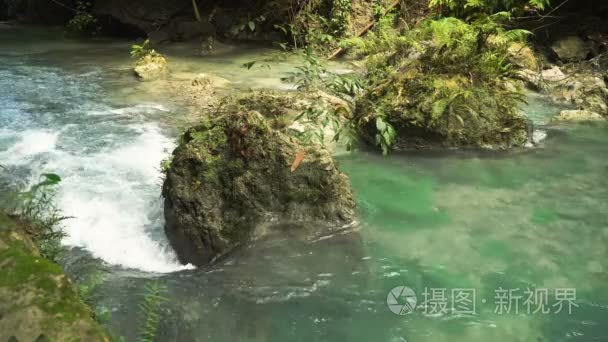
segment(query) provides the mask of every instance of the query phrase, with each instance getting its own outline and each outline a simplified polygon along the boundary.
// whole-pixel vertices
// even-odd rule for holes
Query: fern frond
[[[529,37],[535,35],[530,31],[522,29],[512,29],[514,30],[509,30],[502,33],[509,42],[522,42],[526,41]]]

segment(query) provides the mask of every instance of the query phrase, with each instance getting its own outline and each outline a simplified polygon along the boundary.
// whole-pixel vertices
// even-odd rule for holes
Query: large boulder
[[[508,52],[510,56],[511,62],[516,66],[523,69],[538,70],[539,64],[534,52],[530,47],[520,43],[514,43],[508,48]]]
[[[137,61],[135,66],[134,71],[136,75],[140,80],[145,81],[149,81],[159,79],[165,77],[169,72],[168,63],[165,57],[157,53],[151,53],[153,54],[148,54],[141,58]]]
[[[329,153],[320,146],[304,147],[283,132],[273,129],[262,115],[255,111],[234,109],[217,118],[203,122],[200,126],[189,129],[183,136],[179,145],[176,149],[163,186],[167,235],[182,262],[204,265],[247,241],[264,236],[272,232],[271,225],[262,224],[268,222],[291,222],[281,227],[290,227],[291,233],[322,234],[353,221],[355,203],[348,178],[338,170]],[[299,231],[311,225],[299,225],[298,222],[317,222],[318,231],[313,232]]]
[[[0,281],[0,341],[82,341],[101,342],[110,341],[109,335],[93,320],[91,310],[82,302],[60,266],[42,257],[38,249],[23,228],[23,224],[0,212],[0,265],[2,265],[2,275]]]
[[[577,36],[569,36],[564,38],[557,40],[551,47],[561,61],[568,62],[575,62],[585,60],[589,55],[592,51],[590,45]]]

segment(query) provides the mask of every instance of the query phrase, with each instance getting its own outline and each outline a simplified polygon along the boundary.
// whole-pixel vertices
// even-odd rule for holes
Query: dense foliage
[[[57,175],[49,173],[45,173],[40,176],[40,180],[24,191],[14,192],[8,192],[2,195],[0,208],[6,210],[19,219],[24,225],[29,235],[37,245],[42,255],[46,258],[52,260],[56,260],[62,251],[61,240],[65,235],[62,224],[67,219],[55,205],[54,200],[58,184],[61,182],[61,178]]]
[[[393,18],[387,17],[380,22],[376,30],[367,37],[348,41],[347,45],[356,48],[359,54],[366,57],[366,78],[368,82],[364,95],[358,99],[355,116],[356,125],[363,129],[363,135],[373,139],[380,146],[393,144],[392,130],[377,120],[381,117],[393,127],[404,144],[413,143],[417,140],[449,146],[483,146],[502,147],[519,146],[527,141],[527,124],[519,112],[519,106],[524,100],[522,93],[507,82],[513,74],[513,67],[509,62],[509,47],[516,42],[523,42],[530,33],[523,30],[506,30],[503,25],[511,18],[508,12],[500,12],[473,20],[469,23],[453,17],[424,21],[413,30],[398,30],[393,28]],[[377,129],[384,128],[387,134],[369,133],[369,126]]]
[[[432,8],[436,9],[445,14],[461,17],[488,15],[501,11],[511,11],[534,10],[542,11],[550,4],[550,0],[430,0],[429,5]]]
[[[96,34],[100,31],[101,27],[100,27],[97,19],[91,14],[92,2],[79,0],[76,3],[76,8],[72,10],[74,11],[74,15],[69,21],[66,26],[67,31],[72,35],[78,36],[82,35],[87,36]]]

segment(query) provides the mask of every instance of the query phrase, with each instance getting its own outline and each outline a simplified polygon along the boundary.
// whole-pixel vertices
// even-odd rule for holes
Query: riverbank
[[[93,318],[93,313],[81,299],[60,265],[41,257],[39,250],[27,233],[24,224],[0,211],[0,264],[2,268],[3,276],[0,282],[0,295],[3,299],[0,303],[0,340],[7,341],[91,341],[110,342],[110,337],[106,332]]]

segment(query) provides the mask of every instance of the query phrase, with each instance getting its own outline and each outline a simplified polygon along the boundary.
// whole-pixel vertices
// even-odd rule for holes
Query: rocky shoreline
[[[111,341],[110,336],[93,318],[92,310],[82,301],[73,285],[59,265],[42,257],[37,247],[27,233],[23,223],[0,211],[0,265],[2,265],[2,275],[0,282],[0,314],[0,341],[92,341],[107,342]]]

